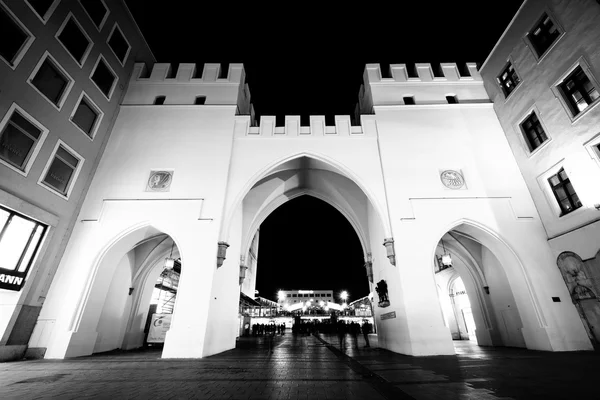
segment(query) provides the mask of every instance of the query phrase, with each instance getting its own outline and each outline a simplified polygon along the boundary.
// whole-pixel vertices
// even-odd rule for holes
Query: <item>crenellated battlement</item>
[[[195,63],[170,64],[166,63],[155,63],[150,69],[143,63],[135,63],[130,82],[123,104],[130,105],[237,105],[237,113],[246,114],[251,114],[251,99],[249,87],[245,82],[245,74],[243,64],[239,63],[226,64],[206,63],[200,71]]]
[[[438,68],[437,64],[433,65],[429,63],[418,63],[414,64],[414,69],[410,68],[411,72],[409,74],[409,67],[405,64],[393,64],[389,65],[389,71],[382,71],[380,64],[373,63],[366,65],[366,77],[370,83],[381,82],[391,82],[428,83],[437,82],[441,84],[449,82],[458,82],[481,81],[482,79],[475,63],[466,63],[466,70],[461,74],[457,63],[440,63]]]
[[[373,107],[380,106],[409,106],[472,103],[490,103],[489,98],[484,88],[482,79],[475,63],[466,63],[463,70],[455,63],[432,64],[428,63],[404,64],[392,64],[382,70],[381,64],[366,64],[363,76],[364,85],[360,87],[357,113],[373,113]]]
[[[229,64],[227,71],[222,70],[223,65],[218,63],[205,63],[201,72],[197,68],[197,64],[193,63],[182,63],[177,66],[169,63],[155,63],[150,69],[143,63],[136,63],[131,78],[131,82],[142,83],[142,82],[155,83],[160,82],[171,83],[180,82],[201,84],[214,82],[217,83],[244,83],[244,69],[243,64],[239,63]]]
[[[334,125],[330,126],[326,125],[325,116],[309,116],[309,126],[302,126],[300,120],[300,116],[285,116],[285,121],[284,126],[276,126],[276,116],[261,116],[259,126],[252,126],[252,121],[251,116],[241,115],[237,115],[235,122],[234,134],[236,138],[248,137],[249,138],[276,138],[295,137],[299,138],[322,137],[376,137],[375,115],[361,115],[361,126],[353,126],[350,115],[339,115],[334,117]]]

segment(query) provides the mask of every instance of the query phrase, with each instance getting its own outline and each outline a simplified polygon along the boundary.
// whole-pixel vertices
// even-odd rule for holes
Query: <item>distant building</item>
[[[155,62],[154,58],[123,0],[84,1],[66,0],[43,1],[25,0],[1,0],[0,5],[0,24],[3,34],[0,40],[0,314],[0,360],[20,358],[24,353],[73,228],[79,211],[111,132],[135,62]]]

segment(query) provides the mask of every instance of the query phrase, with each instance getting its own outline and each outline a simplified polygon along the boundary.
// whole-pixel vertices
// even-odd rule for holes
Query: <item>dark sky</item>
[[[305,118],[309,115],[349,115],[354,111],[365,63],[464,62],[483,63],[523,1],[509,0],[490,2],[480,0],[448,1],[344,2],[333,8],[333,2],[280,2],[261,7],[254,2],[193,1],[173,0],[168,1],[125,0],[159,62],[203,62],[244,63],[252,99],[257,115],[301,115]],[[281,206],[261,226],[257,288],[262,296],[274,299],[277,289],[310,288],[318,289],[349,290],[352,300],[367,295],[368,289],[358,238],[347,221],[331,206],[312,198],[302,197]]]

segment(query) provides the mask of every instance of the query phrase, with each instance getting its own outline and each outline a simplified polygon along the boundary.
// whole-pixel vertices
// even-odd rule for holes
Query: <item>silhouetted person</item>
[[[344,350],[344,342],[346,331],[345,325],[343,321],[338,321],[337,326],[337,332],[339,343],[340,350]]]
[[[365,347],[370,347],[369,339],[368,334],[369,334],[371,329],[370,326],[369,322],[365,320],[362,325],[362,332],[366,343]]]

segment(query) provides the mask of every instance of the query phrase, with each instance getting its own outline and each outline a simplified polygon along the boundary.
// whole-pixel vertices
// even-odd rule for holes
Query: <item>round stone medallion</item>
[[[464,179],[461,173],[457,171],[453,170],[444,170],[440,175],[441,180],[444,185],[445,186],[450,189],[459,189],[463,187],[465,183]]]

